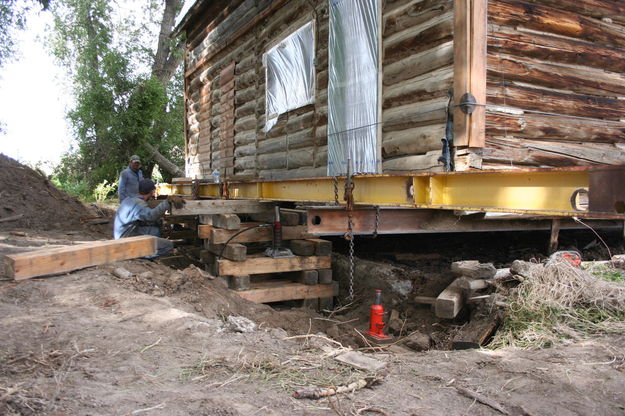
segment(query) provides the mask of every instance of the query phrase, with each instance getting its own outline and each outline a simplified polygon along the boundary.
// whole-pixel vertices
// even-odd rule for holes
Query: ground
[[[398,347],[368,354],[388,364],[379,385],[324,400],[293,399],[292,392],[307,386],[345,384],[367,375],[331,358],[342,346],[309,330],[308,320],[327,319],[306,309],[276,311],[267,306],[250,304],[226,289],[220,280],[207,280],[143,260],[132,260],[52,277],[21,282],[4,281],[0,286],[0,334],[0,408],[6,414],[85,415],[89,414],[214,415],[270,415],[381,414],[359,410],[370,408],[382,410],[389,415],[488,415],[501,413],[460,393],[462,387],[485,396],[504,407],[511,414],[552,415],[621,415],[625,410],[624,388],[625,374],[625,337],[603,338],[537,351],[508,350],[438,351],[416,352]],[[258,325],[252,332],[237,332],[228,322],[228,316],[247,316]],[[117,266],[139,274],[127,281],[111,274]],[[152,282],[163,282],[163,287],[147,287],[148,272]],[[293,338],[296,333],[313,336]]]
[[[49,415],[491,415],[625,415],[625,335],[592,338],[541,350],[514,349],[449,351],[444,336],[459,326],[457,322],[433,319],[430,309],[408,304],[409,296],[438,290],[448,278],[441,270],[452,260],[467,254],[457,249],[454,254],[413,259],[386,272],[385,305],[416,317],[411,324],[432,335],[436,350],[416,352],[398,344],[375,349],[358,337],[366,326],[369,288],[356,284],[362,303],[332,314],[320,314],[297,303],[270,306],[251,304],[226,288],[222,279],[211,279],[193,267],[177,270],[149,260],[131,260],[23,282],[0,280],[0,414]],[[29,225],[4,223],[0,233],[0,255],[108,237],[107,225],[84,228],[77,220],[72,230],[55,227],[45,230]],[[379,383],[366,388],[317,400],[293,398],[293,393],[303,388],[344,385],[373,376]],[[336,361],[335,355],[351,348],[387,364],[375,375]],[[13,211],[49,224],[59,214],[14,206]],[[358,273],[376,272],[373,263],[357,262]],[[338,255],[333,258],[338,274],[344,269],[345,259]],[[115,271],[124,268],[130,277],[117,277]],[[366,253],[363,241],[358,239],[360,252]],[[478,250],[473,255],[488,256]],[[381,268],[384,260],[376,259]]]

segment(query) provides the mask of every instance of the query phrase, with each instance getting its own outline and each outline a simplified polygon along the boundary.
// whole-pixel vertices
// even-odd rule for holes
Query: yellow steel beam
[[[377,206],[445,209],[525,213],[554,216],[588,216],[592,213],[576,211],[571,205],[571,198],[575,190],[582,188],[588,190],[590,172],[586,169],[572,168],[547,170],[513,171],[456,172],[403,175],[369,175],[353,176],[353,195],[355,205],[373,205]],[[220,185],[224,196],[233,199],[249,199],[302,202],[333,203],[337,193],[339,203],[343,204],[345,178],[324,177],[320,178],[249,182],[230,182],[226,184],[200,184],[199,197],[220,197]],[[170,194],[191,195],[192,186],[188,184],[161,184],[159,188],[159,194]],[[600,217],[625,218],[615,213],[604,213]]]

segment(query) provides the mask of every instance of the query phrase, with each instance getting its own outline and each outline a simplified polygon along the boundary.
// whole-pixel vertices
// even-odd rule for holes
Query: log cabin
[[[187,177],[208,178],[216,168],[223,179],[277,180],[345,175],[349,164],[356,174],[380,174],[505,169],[550,168],[625,164],[625,3],[621,0],[197,0],[182,18],[175,31],[186,35],[184,80]]]

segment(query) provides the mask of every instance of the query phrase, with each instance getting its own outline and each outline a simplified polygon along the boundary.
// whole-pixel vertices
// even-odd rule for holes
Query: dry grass
[[[564,261],[554,261],[545,265],[533,264],[509,299],[510,308],[503,324],[490,346],[495,348],[509,346],[524,348],[543,348],[567,341],[584,339],[592,335],[625,333],[625,284],[618,281],[605,280],[597,277]]]

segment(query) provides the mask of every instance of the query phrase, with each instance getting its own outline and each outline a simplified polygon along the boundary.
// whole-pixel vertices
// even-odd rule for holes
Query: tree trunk
[[[165,6],[160,28],[158,45],[152,68],[152,76],[156,78],[166,86],[174,74],[182,59],[183,54],[179,50],[182,46],[182,42],[178,42],[172,50],[171,45],[171,36],[174,26],[177,12],[182,8],[183,0],[165,0]],[[159,165],[164,170],[170,173],[172,176],[181,177],[185,176],[184,171],[171,162],[161,154],[153,144],[145,142],[144,147],[149,151],[151,156]],[[163,131],[153,135],[154,139],[154,143],[161,143]],[[166,112],[165,106],[161,111]]]
[[[158,163],[159,167],[168,172],[175,177],[184,177],[185,175],[184,171],[164,157],[151,143],[145,142],[143,144],[146,149],[149,153],[152,158]]]

